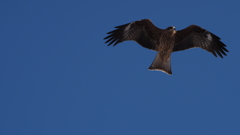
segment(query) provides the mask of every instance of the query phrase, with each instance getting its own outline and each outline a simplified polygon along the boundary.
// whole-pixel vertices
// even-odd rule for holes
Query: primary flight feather
[[[108,46],[113,44],[114,46],[121,42],[131,40],[135,41],[139,44],[144,47],[158,52],[154,60],[151,65],[148,69],[151,70],[159,70],[164,72],[168,74],[172,74],[171,67],[171,53],[174,52],[188,49],[198,47],[203,49],[211,53],[215,56],[219,56],[222,58],[228,51],[225,44],[221,42],[219,37],[208,31],[196,25],[191,25],[183,30],[175,31],[175,27],[171,26],[165,29],[161,29],[157,27],[148,19],[142,19],[144,20],[135,21],[130,23],[115,27],[116,29],[107,33],[109,35],[103,39],[108,40],[104,43],[108,43]]]

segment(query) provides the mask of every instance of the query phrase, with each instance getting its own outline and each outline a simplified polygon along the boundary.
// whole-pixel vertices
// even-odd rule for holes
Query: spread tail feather
[[[154,60],[151,65],[148,69],[151,70],[159,70],[164,72],[170,75],[172,75],[171,66],[171,60],[169,55],[169,58],[164,62],[160,59],[160,55],[158,54],[157,54]]]

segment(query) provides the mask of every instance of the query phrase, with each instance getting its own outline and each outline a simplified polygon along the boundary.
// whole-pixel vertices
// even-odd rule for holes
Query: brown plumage
[[[107,39],[108,40],[104,43],[108,43],[108,46],[112,44],[114,46],[124,41],[131,40],[135,41],[139,44],[144,47],[158,52],[154,60],[149,68],[151,70],[160,70],[168,74],[172,74],[171,67],[171,54],[172,52],[184,50],[196,47],[199,47],[211,53],[215,56],[220,55],[218,56],[223,57],[228,51],[225,44],[220,41],[220,38],[208,31],[200,27],[195,25],[191,25],[183,30],[177,31],[176,32],[175,27],[171,26],[165,29],[161,29],[156,27],[149,19],[144,19],[137,21],[133,22],[119,26],[115,27],[116,29],[107,33],[109,35],[103,39]]]

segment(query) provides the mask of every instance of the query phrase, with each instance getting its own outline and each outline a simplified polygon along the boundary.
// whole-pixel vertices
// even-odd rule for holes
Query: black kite
[[[124,41],[131,40],[135,41],[139,44],[144,47],[158,52],[154,60],[151,65],[148,69],[151,70],[160,70],[166,73],[171,75],[172,73],[171,69],[170,56],[172,52],[180,51],[192,48],[199,47],[211,53],[215,56],[219,55],[222,58],[228,51],[225,44],[221,42],[219,37],[208,31],[200,27],[195,25],[191,25],[184,29],[177,31],[176,32],[175,27],[171,26],[165,29],[161,29],[157,27],[148,19],[142,19],[144,20],[135,21],[130,23],[115,27],[116,29],[106,34],[110,34],[107,37],[103,38],[108,40],[105,43],[111,42],[108,45],[108,46],[112,44],[114,46]]]

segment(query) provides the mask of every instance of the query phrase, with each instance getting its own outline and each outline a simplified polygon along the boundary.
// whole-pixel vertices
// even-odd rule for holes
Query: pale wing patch
[[[132,23],[130,23],[124,30],[124,32],[128,31],[130,28]]]
[[[207,39],[210,41],[212,41],[212,37],[210,33],[207,34]]]

